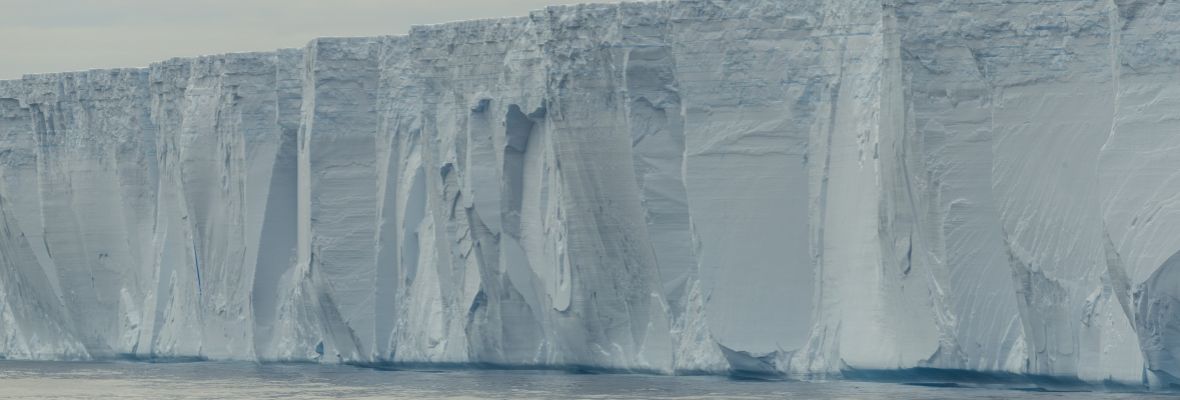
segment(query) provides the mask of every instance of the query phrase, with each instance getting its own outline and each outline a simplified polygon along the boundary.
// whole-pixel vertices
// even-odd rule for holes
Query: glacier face
[[[407,36],[315,39],[303,49],[167,60],[147,68],[36,75],[0,83],[0,356],[13,359],[188,358],[375,363],[482,363],[535,366],[577,366],[662,372],[734,370],[794,374],[929,367],[1167,385],[1180,379],[1180,150],[1180,2],[1150,0],[963,1],[889,0],[684,0],[610,5],[556,6],[521,17],[416,27]]]

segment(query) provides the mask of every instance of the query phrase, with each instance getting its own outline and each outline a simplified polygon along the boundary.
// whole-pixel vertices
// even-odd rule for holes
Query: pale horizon
[[[407,33],[413,25],[429,25],[466,20],[522,16],[549,5],[618,2],[610,0],[396,0],[392,1],[362,0],[317,1],[311,0],[196,0],[188,2],[170,2],[154,0],[115,0],[103,1],[71,0],[0,0],[5,10],[0,16],[0,50],[12,56],[0,64],[0,80],[19,79],[22,75],[120,68],[140,68],[172,58],[247,52],[256,52],[302,47],[315,38],[395,35]]]

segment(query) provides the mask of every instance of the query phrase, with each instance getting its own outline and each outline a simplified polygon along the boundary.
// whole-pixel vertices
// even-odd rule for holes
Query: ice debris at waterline
[[[1168,385],[1180,377],[1180,28],[1180,1],[689,0],[611,5],[556,6],[522,17],[420,26],[403,36],[316,39],[300,50],[171,59],[148,68],[36,75],[0,83],[0,354],[9,359],[95,359],[117,357],[571,366],[663,372],[838,374],[841,370],[948,369],[1070,377],[1092,382]]]

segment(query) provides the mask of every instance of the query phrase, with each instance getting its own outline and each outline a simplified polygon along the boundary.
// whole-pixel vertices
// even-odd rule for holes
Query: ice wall
[[[830,374],[923,367],[1026,374],[1165,386],[1180,378],[1180,179],[1180,110],[1180,3],[1165,1],[684,0],[606,5],[555,6],[521,17],[416,27],[406,36],[316,39],[303,49],[167,60],[147,68],[36,75],[0,83],[0,356],[19,359],[170,358],[567,366],[659,372]]]

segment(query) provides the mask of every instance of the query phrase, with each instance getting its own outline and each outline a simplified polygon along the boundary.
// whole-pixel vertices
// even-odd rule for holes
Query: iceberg
[[[961,1],[893,0],[684,0],[548,7],[520,17],[419,26],[400,36],[315,39],[301,49],[171,59],[141,68],[29,75],[0,83],[0,356],[11,359],[73,360],[131,358],[574,367],[662,373],[740,373],[837,376],[846,371],[938,369],[1055,377],[1158,387],[1180,384],[1180,52],[1180,2],[1150,0]]]

